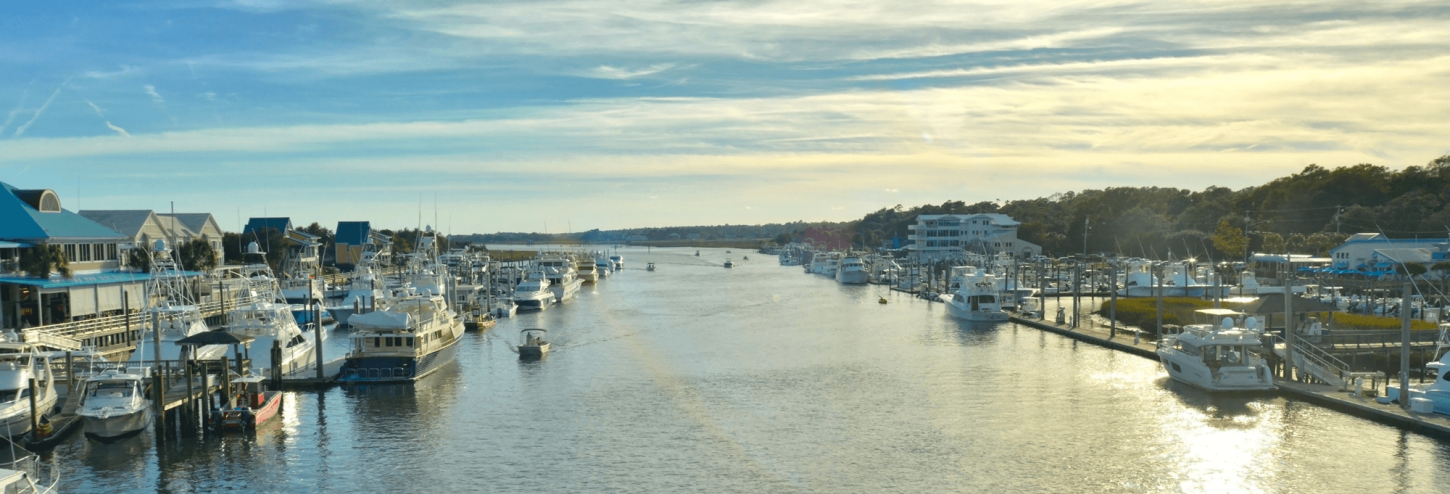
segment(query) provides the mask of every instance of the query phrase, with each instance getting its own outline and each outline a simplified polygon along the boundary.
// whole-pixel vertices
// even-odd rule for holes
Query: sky
[[[1247,187],[1300,171],[1309,163],[1331,168],[1367,162],[1400,170],[1450,153],[1450,3],[1439,1],[885,1],[758,1],[145,0],[13,3],[0,20],[0,180],[18,187],[56,189],[65,208],[211,212],[228,231],[254,216],[288,216],[298,223],[368,220],[380,228],[428,225],[453,234],[511,231],[557,232],[658,226],[852,220],[885,206],[1032,199],[1059,192],[1118,186]]]

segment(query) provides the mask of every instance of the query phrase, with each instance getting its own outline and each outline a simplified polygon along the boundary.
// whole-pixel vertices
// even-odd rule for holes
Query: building
[[[1003,214],[985,213],[972,214],[918,215],[916,224],[907,226],[909,231],[907,248],[912,258],[923,261],[963,258],[967,252],[985,254],[1008,253],[1014,255],[1036,256],[1041,254],[1041,246],[1018,239],[1017,232],[1020,223]]]
[[[209,243],[219,260],[223,253],[222,239],[224,234],[212,214],[208,213],[177,213],[175,214],[157,214],[158,219],[164,221],[170,218],[181,225],[176,226],[176,231],[185,231],[193,235],[184,239],[189,242],[193,240],[200,239]]]
[[[391,250],[392,240],[389,236],[382,234],[371,229],[369,221],[343,221],[338,223],[334,241],[334,263],[341,271],[352,271],[367,253],[386,255]]]
[[[1388,269],[1401,262],[1415,262],[1429,267],[1436,263],[1450,261],[1450,239],[1442,238],[1414,239],[1391,239],[1379,233],[1360,233],[1350,237],[1343,244],[1329,250],[1333,269],[1346,270],[1371,271]]]
[[[121,254],[132,239],[88,218],[63,209],[60,198],[54,191],[46,189],[25,190],[0,182],[0,266],[0,329],[9,331],[121,313],[128,299],[132,308],[143,307],[144,283],[148,274],[121,272]],[[52,272],[47,276],[33,276],[25,272],[20,259],[38,248],[60,247],[72,275],[68,277]]]
[[[286,256],[282,267],[283,275],[289,277],[305,277],[304,274],[316,272],[320,267],[320,252],[322,247],[319,236],[300,231],[293,228],[290,218],[282,217],[273,217],[269,218],[250,218],[242,233],[245,238],[248,234],[263,235],[270,229],[282,233],[287,246]]]
[[[165,239],[174,249],[198,239],[206,241],[213,251],[213,257],[219,262],[223,254],[222,247],[222,232],[210,213],[158,214],[151,210],[85,210],[76,213],[84,217],[109,228],[128,237],[133,248],[150,249],[156,239]]]

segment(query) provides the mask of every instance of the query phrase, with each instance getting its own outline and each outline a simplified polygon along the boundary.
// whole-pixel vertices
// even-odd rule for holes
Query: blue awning
[[[26,277],[0,277],[0,284],[13,284],[35,286],[45,289],[98,285],[105,285],[136,282],[144,282],[150,279],[150,273],[133,273],[114,272],[76,275],[71,278],[50,278],[46,279]],[[182,276],[189,277],[203,276],[201,272],[185,271]]]

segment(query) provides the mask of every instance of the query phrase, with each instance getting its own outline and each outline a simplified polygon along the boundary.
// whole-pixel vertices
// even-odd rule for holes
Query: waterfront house
[[[1016,238],[1020,223],[1005,214],[984,213],[973,214],[918,215],[916,224],[908,225],[909,234],[907,248],[911,257],[920,261],[929,261],[964,258],[966,253],[994,254],[1001,252],[1029,257],[1041,254],[1041,246]]]
[[[219,261],[222,255],[222,232],[210,213],[194,213],[160,214],[150,210],[84,210],[76,213],[128,237],[132,248],[143,249],[150,249],[156,239],[165,239],[174,249],[198,239],[207,242],[213,250],[213,256]]]
[[[321,237],[294,229],[289,217],[272,217],[270,218],[250,218],[242,233],[244,237],[248,234],[254,233],[261,235],[271,229],[283,234],[287,247],[286,257],[282,269],[283,273],[289,276],[298,277],[305,273],[315,273],[320,267]]]

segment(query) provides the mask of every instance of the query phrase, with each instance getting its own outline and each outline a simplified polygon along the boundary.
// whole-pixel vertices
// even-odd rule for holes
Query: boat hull
[[[954,317],[975,322],[999,322],[1008,320],[1009,314],[999,309],[993,310],[979,310],[973,311],[971,308],[949,300],[946,304],[948,308],[948,312]]]
[[[839,270],[837,273],[837,281],[842,284],[865,284],[867,280],[866,272],[861,270]]]
[[[103,440],[117,439],[139,433],[149,425],[152,417],[149,405],[128,413],[102,416],[88,413],[79,413],[83,420],[86,436]]]
[[[1266,366],[1224,366],[1215,371],[1189,355],[1180,353],[1170,348],[1159,348],[1157,353],[1165,369],[1173,380],[1210,392],[1255,391],[1269,391],[1278,389],[1272,383],[1272,374]]]
[[[219,427],[223,430],[232,431],[251,430],[275,417],[279,411],[282,395],[281,391],[269,391],[262,393],[264,400],[258,407],[238,407],[234,409],[221,412]]]
[[[544,357],[549,352],[549,344],[535,346],[531,345],[521,346],[519,348],[519,354],[521,359],[538,359]]]
[[[347,358],[341,371],[339,382],[352,384],[367,383],[410,382],[418,380],[435,371],[454,359],[460,338],[456,338],[451,342],[437,351],[419,357],[369,356],[352,356]]]

